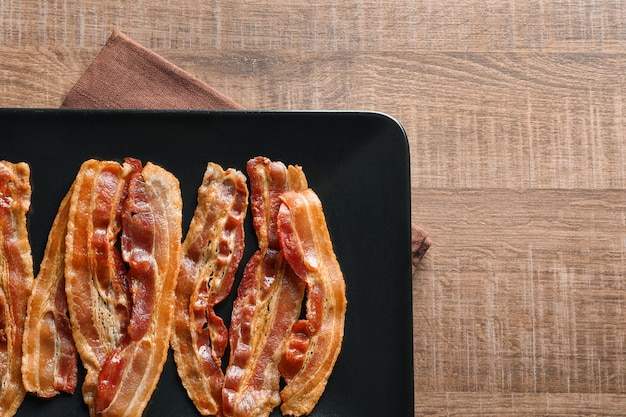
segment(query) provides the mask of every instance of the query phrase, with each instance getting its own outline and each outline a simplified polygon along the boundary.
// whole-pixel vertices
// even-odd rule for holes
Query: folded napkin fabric
[[[145,109],[242,109],[242,107],[216,90],[190,75],[170,62],[135,42],[121,32],[116,30],[112,34],[103,48],[83,75],[69,92],[61,107],[74,108]]]
[[[62,108],[143,109],[212,110],[243,109],[243,107],[219,92],[155,53],[139,44],[120,31],[115,30],[101,50],[75,85],[70,90],[62,104]],[[412,263],[414,271],[431,244],[427,231],[416,225],[412,225]]]

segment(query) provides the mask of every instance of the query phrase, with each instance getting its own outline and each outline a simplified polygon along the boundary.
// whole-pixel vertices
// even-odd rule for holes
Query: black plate
[[[368,112],[250,112],[246,111],[206,112],[31,110],[2,109],[0,113],[0,159],[30,162],[33,192],[29,228],[35,266],[40,264],[48,232],[59,204],[83,161],[90,158],[121,160],[128,156],[161,165],[179,178],[183,195],[185,232],[195,206],[196,192],[208,161],[243,170],[248,159],[260,155],[303,167],[310,185],[318,194],[323,204],[335,250],[346,279],[348,304],[343,348],[325,392],[311,415],[348,417],[413,416],[413,374],[410,240],[410,200],[408,143],[402,126],[386,115]],[[182,387],[170,355],[157,389],[146,412],[145,416],[199,416]],[[51,400],[40,400],[28,394],[17,416],[87,416],[79,388],[74,396],[63,395]],[[255,248],[256,241],[248,218],[245,256],[242,265]],[[221,314],[228,315],[232,297],[220,307]],[[271,416],[281,416],[276,409]]]

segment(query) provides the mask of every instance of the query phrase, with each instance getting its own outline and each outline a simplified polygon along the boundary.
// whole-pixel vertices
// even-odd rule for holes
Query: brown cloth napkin
[[[146,109],[190,109],[199,110],[244,109],[240,105],[153,52],[140,45],[116,29],[83,75],[69,92],[61,107],[70,108]],[[431,244],[427,231],[416,225],[412,225],[412,265],[414,271]]]

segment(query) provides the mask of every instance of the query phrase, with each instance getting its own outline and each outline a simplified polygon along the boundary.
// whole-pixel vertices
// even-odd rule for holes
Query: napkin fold
[[[104,46],[84,73],[70,90],[62,103],[62,108],[145,109],[210,110],[243,109],[243,107],[215,89],[194,77],[150,50],[137,43],[119,30],[114,30]],[[412,227],[412,266],[414,271],[431,244],[428,233],[415,223]]]
[[[140,45],[116,29],[83,75],[68,93],[61,107],[74,108],[141,109],[177,109],[181,110],[232,109],[244,109],[240,105],[153,52]]]

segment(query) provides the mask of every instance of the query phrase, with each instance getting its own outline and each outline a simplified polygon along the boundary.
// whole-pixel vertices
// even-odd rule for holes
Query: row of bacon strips
[[[77,384],[77,355],[88,370],[81,390],[91,416],[141,416],[156,386],[171,342],[179,374],[189,396],[202,415],[254,417],[267,416],[282,402],[283,415],[310,415],[323,392],[341,347],[346,306],[345,283],[335,256],[319,199],[309,188],[302,169],[258,157],[247,162],[251,192],[249,197],[244,174],[209,162],[198,195],[197,207],[182,245],[180,188],[177,179],[161,167],[129,158],[123,162],[86,160],[61,205],[51,229],[38,277],[34,279],[25,219],[30,205],[29,165],[0,163],[1,288],[0,301],[3,334],[0,343],[0,415],[13,416],[28,390],[42,397],[51,397],[62,391],[73,393]],[[249,199],[259,247],[246,266],[234,305],[229,330],[213,308],[230,294],[244,247],[244,223]],[[222,358],[230,343],[230,359],[223,373]],[[299,316],[305,302],[306,317]]]

